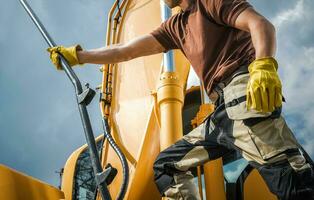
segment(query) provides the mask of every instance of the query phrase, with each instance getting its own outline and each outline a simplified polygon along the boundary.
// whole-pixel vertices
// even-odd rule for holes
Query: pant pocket
[[[255,111],[257,110],[248,110],[246,106],[246,91],[247,85],[249,78],[249,74],[244,74],[236,77],[223,89],[225,106],[229,118],[235,120],[242,120],[252,118],[263,117],[267,117],[271,115],[270,111],[266,113]]]
[[[250,136],[264,160],[268,160],[277,155],[289,149],[294,149],[298,148],[296,139],[291,131],[282,117],[275,119],[270,118],[250,127],[248,127]]]

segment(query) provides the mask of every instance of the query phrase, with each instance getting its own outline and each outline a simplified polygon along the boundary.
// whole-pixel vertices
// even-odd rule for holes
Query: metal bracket
[[[87,83],[86,82],[84,91],[80,94],[78,96],[78,103],[81,104],[89,105],[92,100],[94,97],[96,93],[93,89],[89,88],[89,84]]]
[[[103,172],[96,174],[95,179],[96,177],[97,184],[100,185],[104,183],[105,181],[106,185],[112,184],[111,183],[117,174],[117,169],[111,166],[111,164],[108,164],[105,168],[105,170]]]

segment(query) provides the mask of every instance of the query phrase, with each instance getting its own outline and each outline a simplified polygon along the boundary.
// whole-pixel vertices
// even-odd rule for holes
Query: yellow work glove
[[[257,59],[250,64],[248,68],[250,76],[247,87],[247,109],[254,109],[261,112],[272,112],[278,107],[282,106],[282,87],[281,82],[277,73],[278,65],[277,61],[271,57],[267,57],[265,58]]]
[[[79,64],[80,64],[77,57],[77,51],[82,50],[81,46],[79,45],[74,45],[76,46],[67,47],[61,46],[51,47],[46,50],[50,53],[50,58],[52,62],[56,67],[58,70],[62,70],[62,65],[61,67],[60,59],[58,53],[59,53],[67,60],[69,65],[72,66]]]

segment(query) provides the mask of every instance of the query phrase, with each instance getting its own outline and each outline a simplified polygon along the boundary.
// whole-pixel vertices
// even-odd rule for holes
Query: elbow
[[[274,37],[276,34],[276,29],[274,25],[272,23],[265,19],[264,25],[264,29],[268,31],[267,32],[271,33]]]
[[[275,26],[266,19],[264,17],[263,19],[256,21],[252,27],[251,32],[251,34],[256,52],[256,57],[261,57],[274,56],[276,51],[276,33]]]
[[[275,37],[276,33],[276,29],[274,25],[269,21],[265,18],[261,18],[257,20],[253,23],[252,24],[250,29],[253,30],[258,30],[267,34],[270,36]]]

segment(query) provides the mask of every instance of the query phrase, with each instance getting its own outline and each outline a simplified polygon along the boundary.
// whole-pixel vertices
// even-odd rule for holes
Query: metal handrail
[[[78,105],[81,118],[86,139],[89,149],[91,161],[96,180],[97,185],[103,199],[110,200],[111,198],[110,194],[105,181],[99,182],[98,179],[103,173],[103,169],[102,169],[96,146],[95,139],[92,128],[87,109],[87,103],[79,101],[79,97],[83,92],[82,85],[75,73],[69,65],[64,57],[59,53],[60,62],[61,60],[61,65],[66,74],[72,83],[75,89],[76,94],[76,98]],[[50,48],[57,45],[50,36],[43,25],[38,18],[34,12],[25,0],[19,0],[23,7],[26,11],[42,35]]]

